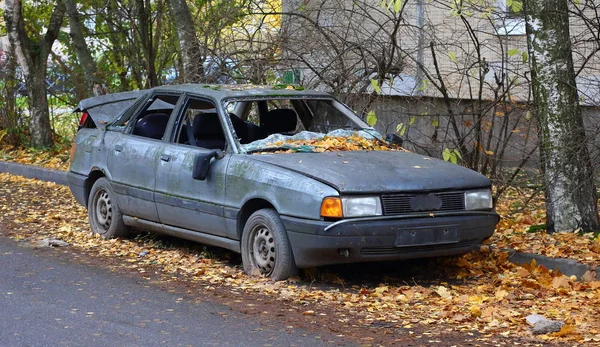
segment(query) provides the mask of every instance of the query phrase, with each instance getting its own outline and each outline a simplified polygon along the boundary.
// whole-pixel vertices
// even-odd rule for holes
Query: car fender
[[[260,199],[267,201],[277,210],[279,214],[293,217],[313,219],[320,219],[320,208],[323,198],[330,196],[336,196],[340,195],[335,189],[323,183],[294,171],[254,160],[248,155],[234,155],[229,163],[227,179],[225,205],[240,210],[249,200]]]

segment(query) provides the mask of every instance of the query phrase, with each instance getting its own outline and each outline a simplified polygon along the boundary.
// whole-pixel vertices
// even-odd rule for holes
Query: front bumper
[[[419,214],[403,216],[365,218],[332,222],[309,220],[283,216],[281,217],[287,231],[297,266],[303,268],[333,264],[374,261],[382,261],[454,255],[467,253],[477,247],[479,243],[492,235],[500,217],[494,212],[468,211],[468,212],[438,213],[433,217],[427,214]]]

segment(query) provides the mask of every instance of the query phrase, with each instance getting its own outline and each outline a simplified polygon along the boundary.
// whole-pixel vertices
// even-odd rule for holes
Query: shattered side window
[[[171,114],[179,98],[179,95],[155,95],[148,100],[145,107],[136,115],[135,119],[131,119],[132,125],[128,120],[127,125],[131,130],[132,135],[155,139],[161,139],[164,137]]]
[[[127,100],[122,100],[115,102],[105,104],[90,108],[86,110],[91,117],[96,120],[100,123],[105,124],[109,123],[119,115],[125,110],[135,103],[136,99],[132,98]]]

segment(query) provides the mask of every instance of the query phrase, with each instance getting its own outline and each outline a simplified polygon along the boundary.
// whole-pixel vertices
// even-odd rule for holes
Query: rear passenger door
[[[106,144],[108,151],[107,165],[114,190],[119,206],[124,214],[156,222],[159,220],[154,198],[154,190],[156,182],[156,170],[164,144],[163,139],[172,125],[171,115],[176,106],[180,96],[179,94],[165,93],[154,93],[139,108],[127,124],[123,133],[113,132],[107,132]]]

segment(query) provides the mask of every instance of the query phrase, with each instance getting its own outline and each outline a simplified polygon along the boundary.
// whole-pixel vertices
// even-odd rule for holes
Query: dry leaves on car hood
[[[355,134],[349,137],[335,136],[328,136],[318,139],[301,139],[271,142],[266,144],[264,150],[256,152],[256,154],[271,153],[317,152],[315,153],[325,152],[350,151],[365,151],[384,150],[388,151],[405,150],[400,147],[375,139],[369,139]],[[274,151],[267,150],[269,147],[278,149]]]

